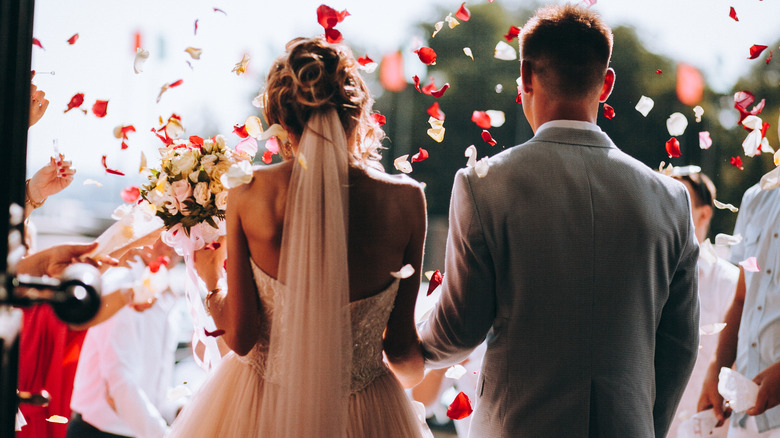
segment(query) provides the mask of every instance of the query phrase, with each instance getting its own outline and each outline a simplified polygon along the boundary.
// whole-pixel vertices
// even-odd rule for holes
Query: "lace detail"
[[[395,280],[383,291],[370,297],[350,303],[350,309],[352,329],[353,349],[350,392],[354,393],[362,390],[378,377],[390,372],[382,357],[382,336],[394,304],[399,282]],[[250,259],[258,292],[267,320],[273,321],[273,306],[275,294],[283,292],[283,285],[263,271]],[[248,363],[260,376],[266,376],[268,370],[266,365],[269,348],[268,341],[269,329],[247,355],[239,358],[242,362]]]

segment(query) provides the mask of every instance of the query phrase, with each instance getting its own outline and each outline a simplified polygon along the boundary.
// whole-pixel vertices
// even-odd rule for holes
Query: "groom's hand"
[[[717,364],[713,363],[708,368],[702,387],[702,392],[698,402],[697,411],[700,412],[708,409],[712,409],[715,415],[718,420],[717,427],[722,426],[725,421],[731,414],[731,408],[724,408],[724,400],[718,390],[718,383],[720,368]]]
[[[780,361],[767,368],[756,376],[753,380],[759,387],[755,406],[745,412],[752,416],[763,414],[767,410],[780,404]]]

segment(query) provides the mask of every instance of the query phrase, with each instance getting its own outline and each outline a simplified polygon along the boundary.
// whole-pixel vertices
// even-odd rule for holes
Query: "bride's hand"
[[[33,202],[42,202],[50,196],[60,192],[73,182],[75,171],[72,167],[72,161],[65,161],[63,155],[59,154],[58,158],[51,157],[49,163],[36,172],[30,180],[29,187],[29,195]]]
[[[206,284],[207,290],[211,290],[216,288],[219,279],[221,278],[227,254],[226,252],[225,237],[221,236],[218,240],[203,249],[199,250],[194,253],[194,262],[195,268],[199,276]]]

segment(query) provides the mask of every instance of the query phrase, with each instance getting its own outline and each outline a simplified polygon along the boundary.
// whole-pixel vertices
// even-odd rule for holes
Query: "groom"
[[[486,338],[487,350],[477,389],[476,409],[471,424],[471,437],[664,437],[696,358],[698,340],[697,260],[698,247],[691,220],[691,207],[684,185],[657,173],[619,150],[595,123],[600,105],[612,91],[616,73],[608,67],[612,44],[612,31],[591,11],[569,4],[544,7],[522,28],[522,105],[535,136],[529,141],[490,158],[488,174],[480,179],[471,168],[457,172],[451,201],[445,275],[441,300],[421,334],[428,368],[439,368],[460,362]]]

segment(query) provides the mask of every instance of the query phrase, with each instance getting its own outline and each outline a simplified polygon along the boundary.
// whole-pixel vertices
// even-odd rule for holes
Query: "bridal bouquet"
[[[227,189],[250,181],[252,176],[251,162],[253,157],[251,148],[228,149],[224,136],[218,135],[207,140],[194,135],[186,139],[177,138],[183,131],[178,117],[174,115],[163,128],[155,133],[166,146],[160,148],[161,164],[159,169],[149,169],[148,182],[140,188],[141,197],[155,207],[155,215],[162,219],[169,239],[176,236],[180,230],[184,233],[178,238],[191,240],[193,244],[188,250],[197,250],[210,243],[224,233],[224,219],[227,200]]]

